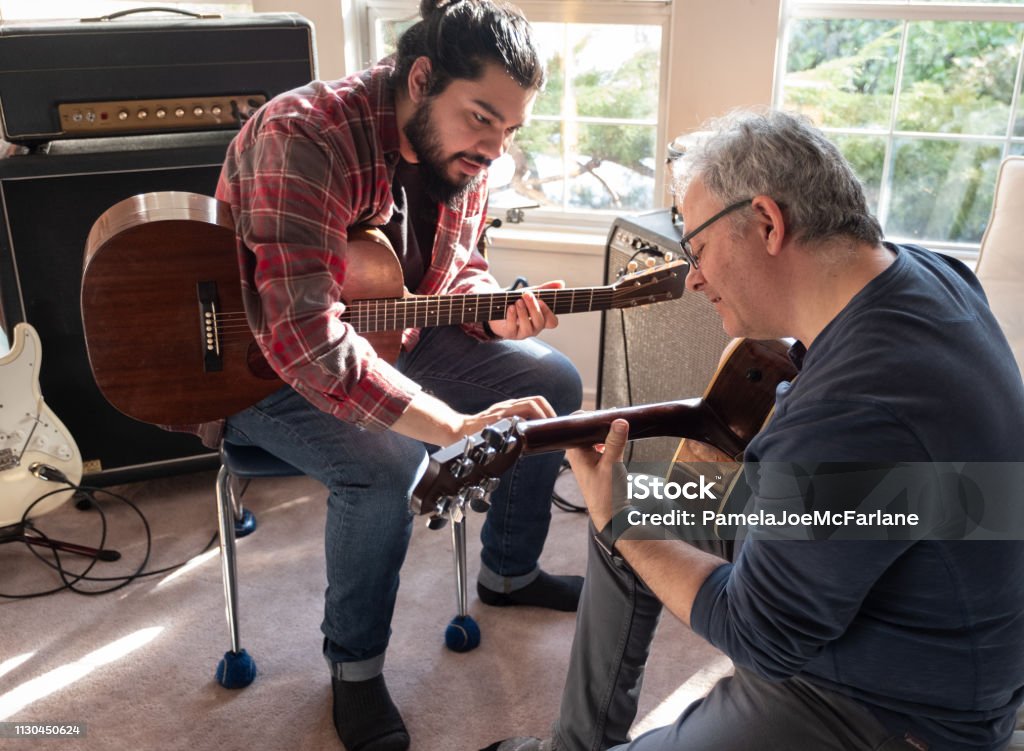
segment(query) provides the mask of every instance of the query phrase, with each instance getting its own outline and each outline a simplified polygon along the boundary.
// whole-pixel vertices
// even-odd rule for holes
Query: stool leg
[[[219,536],[221,558],[222,578],[224,587],[226,614],[231,640],[231,651],[240,652],[237,612],[238,599],[237,592],[237,576],[234,501],[230,487],[231,477],[226,467],[222,466],[219,471],[217,479],[217,489]]]
[[[452,541],[453,549],[455,572],[457,615],[464,618],[467,614],[467,585],[466,576],[467,562],[465,516],[460,513],[457,521],[453,513],[451,520]]]
[[[457,614],[448,625],[445,632],[445,642],[449,649],[458,652],[467,652],[479,646],[481,636],[478,624],[468,613],[467,603],[466,520],[460,508],[449,512],[449,520],[451,524],[453,552],[455,567]]]
[[[255,664],[246,651],[240,647],[238,620],[238,604],[234,500],[230,485],[231,477],[227,467],[221,465],[217,478],[216,487],[221,561],[225,600],[225,608],[231,640],[231,650],[225,653],[216,670],[216,678],[221,685],[228,688],[239,688],[249,685],[255,677]]]

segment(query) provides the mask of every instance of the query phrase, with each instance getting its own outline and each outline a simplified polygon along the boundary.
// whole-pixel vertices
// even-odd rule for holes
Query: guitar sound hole
[[[267,362],[255,341],[249,343],[247,354],[247,364],[251,373],[257,378],[269,380],[278,378],[276,374]]]

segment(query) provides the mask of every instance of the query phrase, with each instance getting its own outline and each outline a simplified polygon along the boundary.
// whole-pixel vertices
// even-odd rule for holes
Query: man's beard
[[[491,164],[491,160],[479,154],[460,152],[446,158],[443,154],[439,132],[432,120],[432,100],[428,99],[418,107],[403,129],[406,136],[422,166],[421,172],[426,193],[432,199],[446,204],[449,208],[457,209],[465,195],[470,191],[477,188],[484,178],[485,171],[473,176],[466,176],[462,182],[453,181],[448,175],[448,167],[463,158],[487,167]]]

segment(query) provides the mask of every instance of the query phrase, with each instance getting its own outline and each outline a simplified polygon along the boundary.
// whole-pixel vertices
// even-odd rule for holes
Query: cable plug
[[[29,471],[36,477],[46,481],[55,482],[69,485],[73,484],[68,479],[66,475],[58,469],[50,465],[38,462],[34,462],[29,467]]]

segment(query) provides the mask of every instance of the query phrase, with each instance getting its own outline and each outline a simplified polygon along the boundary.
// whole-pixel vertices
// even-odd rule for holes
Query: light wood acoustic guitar
[[[107,210],[92,226],[85,249],[81,299],[86,348],[93,376],[103,395],[116,408],[134,419],[157,424],[195,423],[225,417],[253,404],[282,385],[261,354],[249,328],[243,307],[234,225],[228,205],[203,195],[181,192],[152,192],[128,198]],[[393,363],[399,354],[403,329],[488,321],[503,318],[507,307],[522,296],[522,290],[460,295],[412,295],[404,289],[400,263],[383,234],[373,228],[349,231],[348,270],[341,294],[347,306],[340,317],[369,341],[379,355]],[[678,298],[685,290],[686,261],[675,261],[623,277],[608,286],[534,291],[557,315],[635,306]]]
[[[534,420],[504,419],[476,434],[432,454],[424,474],[412,493],[411,511],[440,519],[456,506],[486,507],[486,496],[497,486],[497,479],[523,455],[594,445],[603,442],[613,420],[621,418],[630,422],[630,440],[667,436],[683,438],[668,479],[685,477],[687,465],[694,462],[732,463],[723,473],[722,499],[727,496],[746,445],[761,429],[774,411],[776,387],[783,381],[794,379],[797,371],[788,356],[788,345],[780,340],[736,339],[727,347],[718,368],[703,396],[698,398],[578,413],[569,416]]]

